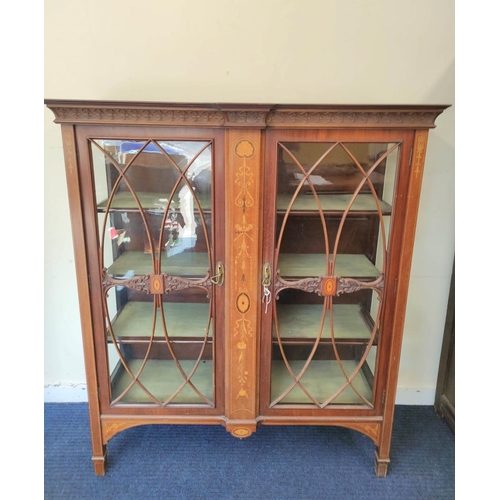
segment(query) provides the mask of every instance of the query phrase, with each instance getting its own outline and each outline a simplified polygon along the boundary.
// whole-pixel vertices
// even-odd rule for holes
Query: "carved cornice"
[[[235,126],[250,127],[257,126],[261,127],[265,127],[266,121],[267,112],[261,111],[227,111],[226,116],[227,120],[225,124],[226,126],[230,126],[237,127]]]
[[[254,104],[211,104],[104,101],[49,100],[44,102],[54,113],[56,123],[85,124],[144,125],[195,127],[256,128],[343,128],[348,127],[365,128],[434,128],[435,119],[449,106],[428,105],[384,105],[380,106],[366,105],[276,105]]]
[[[54,112],[55,118],[55,123],[88,123],[111,124],[143,125],[216,126],[222,126],[225,120],[222,111],[210,110],[149,109],[120,107],[114,108],[101,106],[88,107],[76,106],[72,107],[58,106],[54,107],[48,106]]]
[[[321,110],[321,111],[284,111],[272,111],[267,118],[267,127],[288,127],[306,128],[310,127],[333,128],[337,127],[376,128],[384,127],[397,128],[435,128],[434,122],[437,117],[442,111],[401,111],[397,110],[375,111],[354,110],[338,111]]]

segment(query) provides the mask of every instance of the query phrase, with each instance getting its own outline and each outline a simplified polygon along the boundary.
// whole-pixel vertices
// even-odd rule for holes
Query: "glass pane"
[[[127,295],[118,314],[108,318],[109,362],[112,392],[112,400],[115,404],[122,403],[152,403],[163,406],[176,403],[213,404],[212,362],[213,352],[212,324],[209,299],[202,292],[189,290],[170,294],[164,297],[161,307],[157,307],[153,300],[137,300],[143,298],[123,287],[121,293]],[[120,292],[111,289],[107,299],[108,304],[114,303]]]
[[[317,295],[297,290],[288,289],[280,292],[280,299],[277,304],[273,327],[273,337],[271,385],[271,406],[278,406],[284,404],[312,404],[319,407],[338,404],[371,404],[376,354],[376,345],[379,318],[371,316],[369,308],[372,302],[372,291],[365,290],[341,297],[334,305],[329,304],[328,300]]]
[[[108,341],[108,357],[112,404],[151,404],[162,406],[181,404],[214,405],[213,364],[212,309],[209,286],[203,284],[212,273],[212,147],[210,142],[190,141],[126,141],[101,139],[91,141],[100,242],[100,254],[105,272],[103,285],[106,298],[106,321]],[[150,294],[154,276],[161,276],[159,292]],[[166,290],[172,279],[174,286]]]
[[[278,143],[276,241],[277,265],[281,289],[276,303],[273,330],[273,351],[271,405],[290,404],[310,404],[320,407],[336,404],[357,404],[371,406],[374,374],[376,370],[376,346],[378,338],[380,303],[386,264],[399,145],[394,143],[301,143]],[[335,277],[337,289],[333,296],[323,296],[321,288],[308,287],[307,283],[321,283],[325,277]]]
[[[95,140],[92,144],[97,205],[104,262],[109,274],[118,277],[128,277],[153,273],[155,260],[161,262],[162,271],[176,276],[207,277],[210,266],[211,223],[211,197],[212,155],[210,143],[194,142],[117,141]]]

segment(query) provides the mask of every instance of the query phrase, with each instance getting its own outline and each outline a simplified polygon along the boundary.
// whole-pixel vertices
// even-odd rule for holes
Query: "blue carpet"
[[[177,500],[212,499],[271,500],[361,499],[434,500],[455,498],[455,441],[453,432],[446,422],[438,417],[431,406],[396,406],[389,474],[386,478],[377,478],[374,473],[374,444],[370,439],[355,431],[332,427],[283,427],[261,426],[249,439],[237,440],[221,426],[144,426],[126,430],[112,438],[108,446],[108,468],[105,477],[95,477],[91,457],[88,409],[86,403],[45,403],[45,499],[138,499]]]

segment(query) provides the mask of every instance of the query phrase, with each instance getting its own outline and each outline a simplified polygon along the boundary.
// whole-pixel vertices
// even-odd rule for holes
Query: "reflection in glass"
[[[376,367],[376,349],[381,310],[380,301],[382,297],[399,148],[397,143],[278,143],[276,260],[275,265],[282,288],[274,308],[273,331],[271,406],[286,404],[307,404],[322,408],[330,405],[351,404],[371,407]],[[342,278],[352,285],[331,296],[302,287],[303,280],[322,279],[329,276],[337,278],[337,288]]]
[[[153,404],[159,406],[186,404],[214,405],[212,315],[211,288],[205,283],[212,272],[212,143],[205,141],[163,141],[151,140],[131,141],[96,139],[90,141],[93,163],[100,242],[100,256],[104,277],[105,307],[111,399],[111,404]],[[170,275],[180,284],[174,289],[157,294],[150,293],[150,276],[159,276],[163,285]]]

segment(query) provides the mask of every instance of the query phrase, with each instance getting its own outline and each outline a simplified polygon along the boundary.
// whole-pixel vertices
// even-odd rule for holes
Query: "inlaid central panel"
[[[89,142],[94,168],[95,195],[99,228],[99,256],[102,273],[103,304],[108,350],[110,405],[135,404],[150,404],[160,407],[191,404],[215,407],[214,327],[214,289],[218,282],[213,245],[213,142],[209,140],[199,141],[167,141],[152,138],[141,140],[92,139]]]
[[[269,304],[263,313],[271,315],[270,391],[268,404],[271,409],[288,405],[306,405],[312,408],[328,408],[337,405],[358,405],[373,408],[374,382],[377,370],[377,345],[381,318],[396,167],[398,162],[399,144],[338,141],[320,142],[288,142],[277,140],[274,155],[276,166],[276,187],[274,248],[270,264],[273,282],[263,288],[263,300]]]

